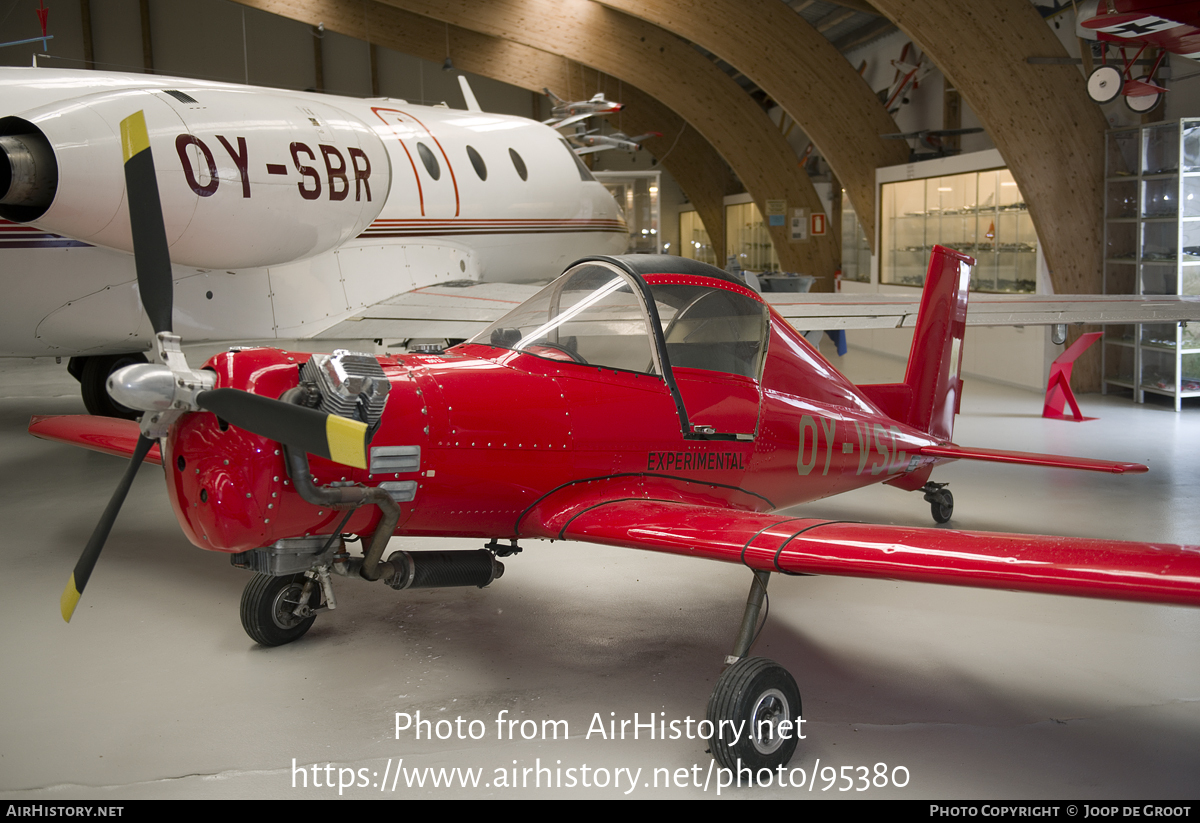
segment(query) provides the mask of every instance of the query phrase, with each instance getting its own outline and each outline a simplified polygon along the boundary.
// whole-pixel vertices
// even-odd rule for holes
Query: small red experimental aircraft
[[[708,717],[723,734],[711,742],[713,755],[724,768],[773,768],[789,762],[802,706],[793,676],[773,661],[749,657],[770,573],[863,576],[1200,606],[1200,547],[885,526],[778,515],[773,511],[878,482],[923,493],[939,523],[950,519],[954,499],[930,474],[938,463],[961,458],[1116,472],[1146,471],[1138,464],[959,447],[950,441],[962,385],[959,376],[971,259],[943,247],[934,250],[905,380],[892,384],[854,386],[742,282],[716,268],[666,255],[587,258],[470,341],[438,354],[297,354],[270,348],[237,349],[215,356],[199,371],[187,366],[173,332],[170,266],[144,124],[137,114],[123,123],[123,144],[140,295],[157,333],[160,362],[126,367],[110,377],[109,390],[121,404],[145,411],[140,423],[87,416],[34,418],[31,433],[133,458],[61,598],[68,621],[141,461],[161,462],[174,511],[188,539],[203,549],[229,553],[234,565],[254,572],[240,603],[243,626],[257,643],[280,646],[304,635],[322,609],[334,609],[333,574],[382,582],[396,589],[487,585],[504,572],[498,558],[517,553],[520,539],[579,540],[740,563],[754,574],[736,644],[709,701]],[[478,551],[384,552],[392,535],[476,537],[490,541]],[[346,549],[360,535],[362,554]]]

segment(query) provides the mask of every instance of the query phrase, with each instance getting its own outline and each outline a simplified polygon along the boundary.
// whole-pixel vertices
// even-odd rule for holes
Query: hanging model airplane
[[[942,157],[955,155],[961,150],[949,148],[943,138],[983,132],[983,128],[959,128],[961,129],[921,130],[911,132],[886,134],[880,135],[884,139],[898,139],[907,140],[916,138],[917,143],[910,153],[910,160],[914,161],[934,157]],[[924,148],[925,152],[918,152],[917,148]]]
[[[1107,103],[1123,95],[1128,108],[1139,114],[1154,109],[1166,88],[1154,82],[1154,75],[1168,53],[1196,59],[1200,57],[1200,8],[1196,3],[1179,0],[1084,0],[1078,4],[1076,32],[1081,39],[1101,41],[1105,63],[1094,69],[1088,77],[1087,90],[1090,97],[1098,103]],[[1148,47],[1160,50],[1149,72],[1134,77],[1133,72],[1138,60]],[[1118,46],[1123,64],[1120,68],[1107,62],[1109,44]],[[1137,47],[1138,51],[1131,59],[1126,55],[1126,47]]]
[[[933,66],[924,53],[910,41],[902,47],[899,59],[890,61],[895,70],[894,78],[888,89],[881,90],[878,94],[889,114],[896,114],[901,107],[909,102],[908,91],[918,89],[920,81],[933,70]]]
[[[350,322],[375,303],[439,281],[549,280],[584,249],[591,253],[623,251],[628,238],[620,209],[554,131],[524,118],[412,105],[391,99],[366,100],[154,76],[66,70],[0,68],[0,290],[0,356],[67,356],[92,413],[120,414],[103,388],[108,374],[124,363],[143,362],[154,338],[137,298],[123,182],[116,164],[119,120],[133,108],[143,108],[156,157],[176,289],[179,329],[190,342],[310,338],[336,324]]]
[[[542,89],[552,104],[551,118],[542,123],[555,129],[581,122],[591,117],[616,113],[624,109],[624,104],[607,100],[603,92],[599,92],[587,101],[567,101],[559,97],[547,88]]]
[[[615,149],[634,152],[642,149],[641,142],[647,138],[663,136],[660,132],[650,132],[631,137],[622,132],[618,131],[607,134],[589,133],[576,133],[567,139],[575,146],[574,150],[576,154],[581,155]]]
[[[520,552],[520,539],[578,540],[741,563],[753,572],[751,593],[733,651],[709,701],[713,755],[723,768],[774,771],[794,754],[801,715],[800,691],[790,673],[770,660],[748,657],[770,573],[861,576],[1200,606],[1200,547],[882,526],[781,516],[775,510],[879,482],[924,494],[938,522],[950,519],[954,501],[945,486],[930,479],[934,466],[952,459],[971,459],[1122,473],[1146,471],[1140,464],[962,447],[950,442],[958,401],[971,258],[940,247],[934,250],[904,382],[853,386],[740,280],[705,264],[669,256],[588,257],[468,342],[438,355],[303,355],[267,348],[232,350],[194,371],[184,359],[177,336],[167,234],[160,214],[149,141],[139,113],[121,126],[140,294],[155,330],[161,365],[134,365],[113,374],[109,388],[120,403],[144,411],[140,423],[90,417],[36,418],[31,433],[133,458],[62,596],[62,615],[69,621],[142,460],[161,462],[173,508],[187,537],[200,548],[232,554],[233,565],[255,572],[240,603],[243,627],[261,645],[282,645],[302,637],[322,610],[335,608],[332,575],[382,582],[395,589],[488,585],[504,573],[499,559]],[[477,552],[385,552],[392,534],[473,537],[490,541]],[[362,537],[362,556],[347,551],[349,536]]]

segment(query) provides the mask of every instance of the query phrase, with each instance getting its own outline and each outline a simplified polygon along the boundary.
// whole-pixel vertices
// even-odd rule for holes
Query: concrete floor
[[[530,544],[490,589],[404,593],[338,579],[339,609],[323,614],[301,642],[275,649],[258,648],[241,630],[237,606],[249,574],[187,544],[173,518],[158,471],[143,468],[70,626],[59,617],[58,595],[126,463],[119,459],[32,439],[24,431],[32,413],[81,413],[77,387],[61,365],[40,361],[0,361],[0,485],[8,529],[0,539],[3,574],[0,703],[0,800],[183,798],[332,798],[346,781],[346,797],[718,797],[701,740],[608,740],[587,731],[595,719],[699,720],[741,614],[750,575],[736,566],[578,544]],[[816,577],[773,580],[768,621],[754,651],[788,666],[803,692],[806,736],[791,765],[804,788],[723,788],[721,798],[1200,798],[1200,610],[877,581]],[[959,462],[934,476],[953,485],[958,528],[1197,543],[1200,418],[1090,394],[1082,406],[1100,420],[1079,424],[1042,420],[1037,394],[969,381],[955,439],[964,444],[1138,460],[1152,466],[1149,475],[1117,476]],[[801,508],[807,515],[930,526],[929,508],[918,496],[878,486]],[[418,740],[395,729],[395,714],[420,712],[423,719],[457,719],[482,739]],[[498,740],[496,716],[568,722],[570,739]],[[413,769],[482,769],[478,788],[407,786]],[[902,364],[852,352],[841,363],[858,380],[895,378]],[[889,786],[860,791],[863,766],[872,780],[883,763]],[[831,778],[847,766],[855,787]],[[546,788],[557,776],[578,786]]]

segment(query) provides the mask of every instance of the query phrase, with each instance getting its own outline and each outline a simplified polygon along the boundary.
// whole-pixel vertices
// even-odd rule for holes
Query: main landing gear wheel
[[[1093,70],[1087,81],[1087,93],[1092,100],[1102,104],[1110,102],[1120,95],[1123,85],[1123,78],[1120,70],[1110,65],[1102,65]]]
[[[763,658],[744,658],[731,665],[718,680],[708,703],[707,717],[714,727],[714,736],[710,742],[712,755],[719,765],[736,773],[739,767],[752,769],[756,780],[760,769],[773,770],[788,763],[795,752],[799,730],[797,723],[801,716],[801,700],[796,682],[787,670],[773,661]],[[732,739],[731,728],[741,732],[735,743]]]
[[[93,415],[135,420],[140,417],[141,412],[127,408],[113,400],[107,390],[107,378],[117,370],[126,366],[149,362],[142,353],[129,353],[127,354],[91,356],[85,358],[82,366],[77,375],[81,385],[81,394],[87,411]]]
[[[256,573],[244,590],[241,602],[240,613],[243,626],[250,638],[263,646],[279,646],[295,641],[305,634],[315,621],[316,615],[310,611],[307,616],[301,617],[294,614],[307,579],[303,574],[276,576]],[[319,606],[321,592],[320,587],[314,580],[308,600],[309,611]]]
[[[1161,98],[1161,92],[1155,92],[1148,95],[1129,95],[1125,96],[1125,105],[1132,111],[1139,114],[1148,112],[1154,109],[1158,104]],[[1151,78],[1144,75],[1135,79],[1140,82],[1149,83]]]

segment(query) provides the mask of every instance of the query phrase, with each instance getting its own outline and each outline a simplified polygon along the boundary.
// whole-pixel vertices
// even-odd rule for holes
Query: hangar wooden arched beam
[[[323,24],[328,30],[434,62],[441,62],[446,55],[447,40],[458,69],[540,93],[546,87],[560,91],[569,88],[587,97],[601,90],[595,70],[584,70],[574,61],[511,41],[444,24],[430,18],[369,0],[362,2],[293,2],[289,0],[236,0],[244,5],[312,25]],[[622,114],[622,125],[630,134],[661,131],[664,137],[647,139],[644,144],[657,157],[667,156],[663,163],[697,210],[719,260],[724,260],[725,210],[723,203],[732,175],[717,151],[677,114],[639,89],[625,85],[621,93],[628,107]]]
[[[809,178],[801,169],[794,151],[760,107],[731,79],[686,42],[664,30],[588,0],[384,0],[389,4],[458,26],[568,57],[644,90],[676,111],[714,146],[745,185],[765,213],[768,200],[784,200],[789,208],[823,209]],[[783,269],[818,275],[820,287],[829,290],[840,253],[836,241],[838,227],[818,238],[802,242],[790,242],[786,221],[769,229]]]
[[[1105,120],[1098,107],[1087,98],[1084,79],[1075,65],[1028,64],[1027,57],[1067,57],[1066,51],[1028,0],[990,0],[986,3],[961,3],[956,0],[871,0],[872,4],[923,48],[973,109],[1007,163],[1028,205],[1057,294],[1100,293],[1102,284],[1102,229],[1103,161]]]
[[[682,36],[720,57],[758,85],[796,121],[823,155],[852,202],[873,250],[875,242],[875,168],[909,162],[909,151],[904,141],[884,140],[881,135],[900,131],[873,91],[831,43],[791,8],[778,0],[706,0],[700,4],[690,0],[596,0],[602,4],[640,18]]]

